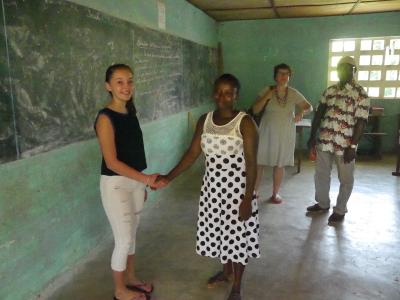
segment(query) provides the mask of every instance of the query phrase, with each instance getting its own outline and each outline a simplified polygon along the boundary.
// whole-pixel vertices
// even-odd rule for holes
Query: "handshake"
[[[170,181],[167,177],[167,176],[159,174],[151,174],[153,175],[148,175],[148,179],[147,184],[152,190],[156,190],[164,188],[168,185]]]

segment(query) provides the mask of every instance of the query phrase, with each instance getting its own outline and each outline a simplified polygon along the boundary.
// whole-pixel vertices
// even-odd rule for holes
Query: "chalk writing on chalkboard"
[[[161,32],[142,27],[110,16],[95,10],[66,1],[48,1],[44,0],[30,1],[17,0],[11,1],[4,0],[4,8],[11,66],[9,79],[7,70],[0,69],[1,102],[0,107],[0,162],[10,161],[16,158],[15,136],[18,136],[18,148],[23,157],[29,156],[74,142],[93,138],[93,121],[97,112],[108,100],[108,96],[104,89],[104,73],[107,67],[114,63],[125,63],[133,66],[136,87],[135,100],[141,122],[149,122],[178,112],[185,111],[209,100],[213,81],[217,72],[216,49],[204,46]],[[11,112],[10,90],[6,85],[10,78],[15,92],[15,116]],[[5,46],[5,36],[0,36],[1,48],[0,53],[3,57]]]

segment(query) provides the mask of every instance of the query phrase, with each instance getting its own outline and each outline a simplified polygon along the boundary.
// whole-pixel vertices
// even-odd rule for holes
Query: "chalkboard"
[[[215,48],[206,47],[172,35],[142,27],[85,7],[65,1],[36,0],[38,1],[5,0],[5,14],[12,86],[14,90],[15,110],[14,117],[11,109],[10,90],[7,86],[8,72],[4,64],[6,59],[4,35],[2,38],[1,62],[0,149],[0,162],[12,160],[16,157],[15,133],[13,129],[14,119],[16,124],[17,146],[23,158],[74,142],[94,137],[93,123],[96,113],[108,101],[108,96],[104,89],[104,74],[107,67],[114,63],[125,63],[133,67],[136,87],[135,101],[141,123],[152,121],[199,105],[209,100],[213,81],[217,73],[217,52]]]
[[[6,52],[5,37],[3,33],[0,37],[0,106],[0,161],[14,160],[16,157],[15,134],[13,123],[13,117],[11,97],[9,77],[8,75],[7,58]],[[1,20],[3,20],[3,14],[1,10],[0,13]]]

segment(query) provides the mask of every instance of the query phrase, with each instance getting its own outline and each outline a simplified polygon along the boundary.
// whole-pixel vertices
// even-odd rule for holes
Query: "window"
[[[339,61],[343,56],[350,56],[354,58],[358,66],[358,70],[356,76],[356,80],[365,88],[370,98],[389,99],[400,99],[400,37],[395,37],[390,37],[363,38],[345,39],[335,39],[330,41],[328,72],[328,86],[335,84],[339,79],[336,69]]]

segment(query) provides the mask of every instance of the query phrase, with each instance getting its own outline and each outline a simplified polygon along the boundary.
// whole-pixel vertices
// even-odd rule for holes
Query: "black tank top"
[[[122,161],[129,166],[140,172],[147,168],[142,131],[139,122],[136,116],[134,116],[122,113],[116,112],[108,108],[104,108],[98,112],[95,123],[95,131],[96,129],[96,123],[99,116],[101,113],[109,117],[114,129],[115,143],[118,160]],[[101,174],[111,176],[120,175],[107,168],[105,161],[103,156],[101,167]]]

